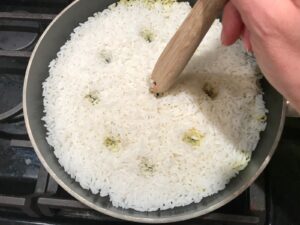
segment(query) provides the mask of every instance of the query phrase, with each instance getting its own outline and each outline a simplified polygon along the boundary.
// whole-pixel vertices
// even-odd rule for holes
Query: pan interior
[[[107,197],[101,197],[81,188],[79,184],[72,179],[64,170],[60,165],[51,148],[46,141],[46,130],[41,119],[43,115],[42,83],[48,75],[48,66],[50,61],[55,58],[57,53],[62,45],[68,40],[71,32],[81,22],[86,21],[89,16],[98,11],[101,11],[114,2],[113,0],[90,0],[88,5],[85,0],[75,1],[62,15],[61,15],[54,21],[40,41],[30,61],[27,71],[25,80],[23,100],[26,124],[31,141],[42,163],[48,171],[63,188],[83,203],[99,211],[109,215],[123,219],[142,222],[169,222],[187,219],[202,215],[211,211],[227,203],[248,187],[265,167],[275,148],[283,127],[285,108],[284,100],[280,94],[270,86],[266,80],[262,80],[262,85],[267,109],[269,110],[266,130],[261,133],[261,138],[249,164],[238,176],[231,180],[224,190],[216,194],[204,199],[199,203],[195,203],[182,207],[162,211],[148,212],[139,212],[134,210],[122,209],[113,207]],[[196,1],[190,1],[192,5]]]

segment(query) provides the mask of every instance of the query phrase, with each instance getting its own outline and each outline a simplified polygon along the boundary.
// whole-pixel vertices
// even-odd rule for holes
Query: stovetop
[[[51,21],[71,0],[1,0],[0,5],[0,224],[105,224],[129,224],[129,222],[121,221],[94,211],[83,205],[72,197],[61,188],[56,183],[41,165],[31,145],[25,128],[22,110],[22,88],[26,67],[32,50],[41,34]],[[268,167],[255,183],[237,198],[225,206],[212,213],[189,221],[181,222],[181,224],[208,224],[219,225],[223,224],[252,225],[264,224],[275,225],[296,225],[300,223],[300,119],[294,118],[288,118],[285,127],[282,138],[277,150]]]

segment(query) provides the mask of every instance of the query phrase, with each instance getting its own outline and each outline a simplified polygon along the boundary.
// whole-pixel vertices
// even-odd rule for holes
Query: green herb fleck
[[[155,34],[151,30],[146,28],[147,29],[143,29],[140,33],[141,37],[143,37],[146,41],[150,43],[154,41],[155,37]]]
[[[244,169],[247,165],[247,162],[243,160],[235,162],[233,166],[233,170],[240,171]]]
[[[103,50],[100,52],[100,56],[105,63],[107,64],[111,63],[112,59],[112,55],[109,51],[105,50]]]
[[[156,165],[149,159],[145,157],[142,157],[139,165],[140,171],[142,175],[147,177],[152,176],[153,176],[153,175],[156,170]]]
[[[200,146],[201,142],[204,137],[204,136],[201,132],[194,128],[192,128],[188,130],[184,133],[182,140],[186,143],[192,146],[197,147],[195,146]]]
[[[109,150],[113,152],[117,152],[119,151],[119,147],[121,142],[119,138],[110,136],[111,137],[106,137],[104,140],[104,144]]]
[[[244,169],[247,165],[251,158],[251,153],[252,152],[243,150],[241,151],[242,153],[242,158],[234,163],[233,165],[233,169],[237,171],[240,171]]]
[[[85,95],[85,99],[86,99],[93,105],[95,105],[99,103],[100,101],[99,95],[97,91],[91,91],[89,94]]]
[[[258,116],[257,119],[259,121],[263,123],[266,122],[267,118],[267,116],[265,115],[260,115],[262,116]]]
[[[198,189],[200,193],[207,191],[206,190],[206,188],[200,187],[198,188],[200,189]]]

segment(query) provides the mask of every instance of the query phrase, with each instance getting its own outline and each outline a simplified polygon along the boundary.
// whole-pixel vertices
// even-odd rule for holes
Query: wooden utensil
[[[158,60],[152,73],[151,80],[152,83],[150,89],[155,94],[162,93],[168,90],[178,78],[192,56],[214,21],[220,14],[225,5],[228,0],[198,0],[185,20],[170,41],[162,53]]]

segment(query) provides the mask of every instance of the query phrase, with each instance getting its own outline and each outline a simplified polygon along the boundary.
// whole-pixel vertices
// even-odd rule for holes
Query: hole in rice
[[[204,137],[204,133],[203,135],[201,132],[194,128],[192,128],[188,130],[184,133],[182,140],[186,143],[194,147],[199,146],[200,146],[201,143]]]
[[[155,97],[158,98],[163,97],[164,94],[162,93],[155,93]]]
[[[99,103],[100,101],[99,95],[98,91],[93,91],[89,92],[87,95],[86,94],[84,98],[93,105],[95,105]]]
[[[103,143],[107,149],[113,152],[118,152],[120,148],[121,141],[119,137],[109,136],[105,138]]]
[[[156,170],[156,166],[150,159],[146,157],[142,157],[140,160],[139,167],[140,173],[141,175],[146,177],[153,176]]]
[[[102,50],[100,53],[100,56],[103,62],[107,64],[111,63],[112,59],[112,53],[106,50]]]
[[[217,89],[213,85],[209,83],[205,83],[203,86],[203,88],[202,88],[206,95],[212,99],[215,99],[217,97],[218,93]]]
[[[154,32],[150,29],[148,28],[146,28],[140,31],[140,36],[145,40],[150,43],[154,41],[155,37],[155,36]]]

